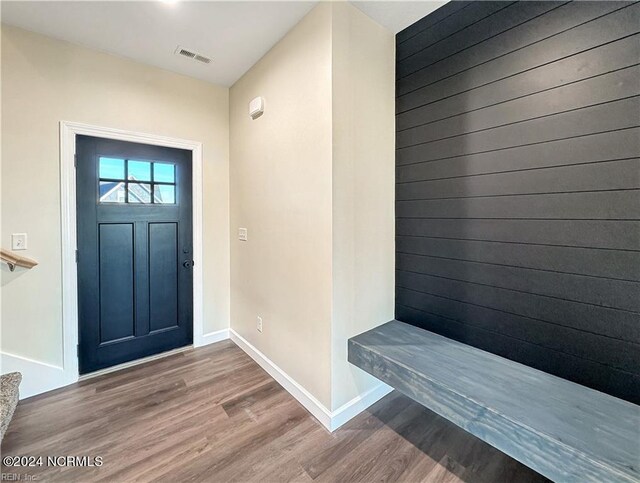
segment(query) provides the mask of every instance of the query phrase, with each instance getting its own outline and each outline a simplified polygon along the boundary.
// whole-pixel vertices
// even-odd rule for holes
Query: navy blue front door
[[[79,367],[82,374],[187,345],[192,343],[193,316],[192,233],[192,179],[190,151],[82,136],[78,136],[76,142],[77,164],[78,305],[79,313]]]

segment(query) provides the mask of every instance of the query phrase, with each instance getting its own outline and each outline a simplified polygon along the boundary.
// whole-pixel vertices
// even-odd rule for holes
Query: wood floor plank
[[[52,467],[20,468],[19,473],[31,475],[39,481],[90,482],[269,482],[433,481],[500,482],[515,481],[538,482],[544,478],[397,392],[393,392],[333,433],[329,432],[288,393],[250,358],[229,340],[86,380],[62,389],[21,401],[1,447],[2,455],[83,456],[102,456],[104,463],[101,467]],[[16,473],[16,469],[2,466],[2,473]]]
[[[432,470],[426,477],[426,480],[434,483],[464,483],[465,480],[461,477],[466,473],[466,469],[460,465],[454,460],[447,456],[445,456]]]

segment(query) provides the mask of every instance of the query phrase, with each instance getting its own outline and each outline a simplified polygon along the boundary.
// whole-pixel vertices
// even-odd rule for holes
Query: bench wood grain
[[[545,476],[555,481],[640,482],[640,410],[639,406],[413,326],[394,320],[350,339],[348,354],[349,361],[464,429]]]

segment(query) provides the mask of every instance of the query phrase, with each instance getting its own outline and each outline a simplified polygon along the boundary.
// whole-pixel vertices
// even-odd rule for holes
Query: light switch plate
[[[12,250],[16,251],[21,250],[27,250],[27,233],[15,233],[11,235],[11,244]]]
[[[246,228],[239,228],[238,237],[240,241],[247,241],[248,239],[248,232]]]
[[[257,316],[257,330],[260,332],[264,331],[263,330],[263,321],[261,317],[259,316]]]

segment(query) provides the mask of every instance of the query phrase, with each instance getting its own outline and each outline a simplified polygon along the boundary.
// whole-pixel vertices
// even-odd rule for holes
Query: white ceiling
[[[314,1],[238,1],[234,2],[192,1],[165,2],[156,1],[1,1],[1,22],[81,45],[114,54],[221,85],[230,86],[252,66],[306,14],[318,2]],[[446,2],[442,1],[355,1],[354,5],[382,25],[396,33]],[[213,58],[212,64],[204,64],[173,54],[178,45]]]

